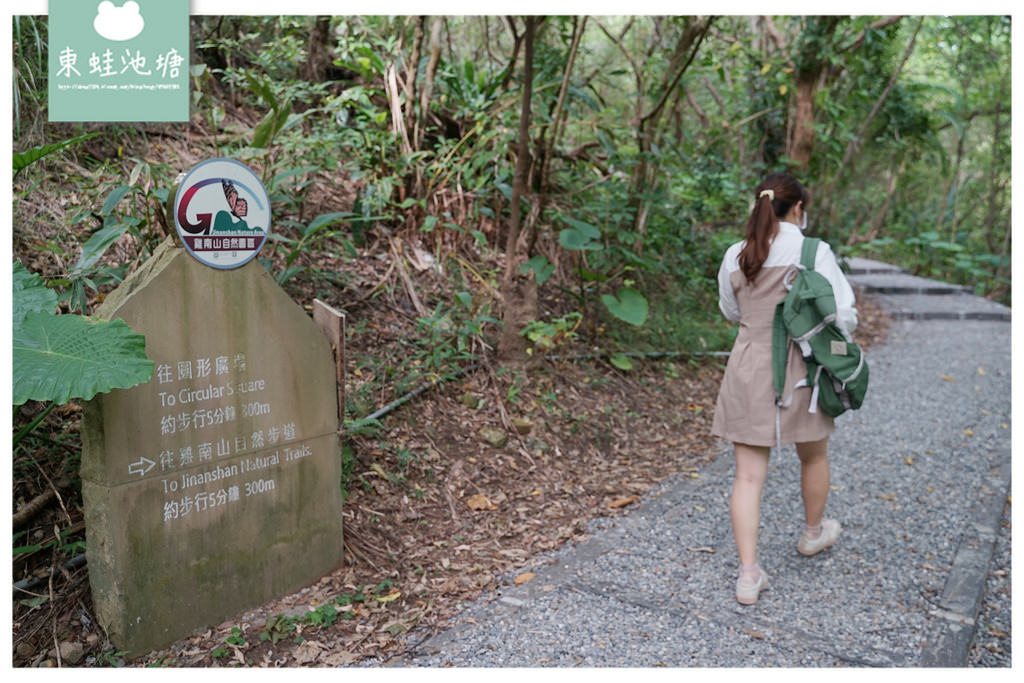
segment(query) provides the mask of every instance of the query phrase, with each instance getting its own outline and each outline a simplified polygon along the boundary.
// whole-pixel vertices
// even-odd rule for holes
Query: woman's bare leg
[[[763,487],[767,474],[770,450],[768,447],[754,446],[736,443],[734,447],[736,463],[736,472],[730,506],[731,519],[741,567],[752,567],[757,564],[757,553],[760,503]]]
[[[801,489],[805,511],[805,523],[808,528],[813,529],[821,525],[830,485],[830,471],[828,457],[828,437],[819,441],[813,442],[797,443],[796,447],[801,463]]]

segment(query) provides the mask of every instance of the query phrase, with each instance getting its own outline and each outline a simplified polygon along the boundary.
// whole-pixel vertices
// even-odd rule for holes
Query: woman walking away
[[[828,437],[834,429],[833,419],[819,410],[809,412],[812,389],[794,386],[806,376],[806,367],[796,345],[790,343],[784,397],[794,396],[786,409],[777,406],[772,371],[772,330],[775,307],[788,293],[782,282],[787,270],[800,261],[809,197],[803,186],[790,174],[770,174],[756,187],[754,206],[746,226],[746,239],[728,248],[719,272],[720,307],[725,317],[741,325],[725,371],[715,410],[711,433],[734,444],[736,470],[730,505],[731,518],[740,564],[735,596],[741,604],[752,605],[768,584],[768,574],[760,567],[757,550],[761,495],[767,473],[771,446],[795,443],[801,466],[801,489],[806,523],[797,545],[798,552],[809,557],[834,544],[842,529],[837,521],[823,518],[829,487]],[[853,293],[830,248],[823,240],[816,251],[815,269],[832,283],[838,312],[837,324],[849,334],[858,323]]]

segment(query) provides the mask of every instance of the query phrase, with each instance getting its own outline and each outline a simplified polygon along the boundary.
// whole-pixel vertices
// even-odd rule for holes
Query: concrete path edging
[[[928,634],[922,648],[920,665],[927,667],[966,667],[977,624],[976,622],[1004,507],[1011,491],[1011,451],[1007,449],[996,454],[995,462],[970,511],[971,522],[962,535],[937,609],[931,613],[938,618]]]

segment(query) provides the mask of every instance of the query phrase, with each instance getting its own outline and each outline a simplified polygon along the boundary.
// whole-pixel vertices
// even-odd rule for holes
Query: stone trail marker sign
[[[152,258],[107,298],[96,314],[107,319],[121,318],[146,337],[147,353],[157,366],[149,383],[99,396],[84,409],[82,477],[88,540],[87,558],[96,614],[114,645],[135,655],[159,648],[252,607],[307,585],[340,566],[343,558],[336,368],[330,345],[315,323],[289,298],[255,260],[228,270],[205,266],[168,239]]]

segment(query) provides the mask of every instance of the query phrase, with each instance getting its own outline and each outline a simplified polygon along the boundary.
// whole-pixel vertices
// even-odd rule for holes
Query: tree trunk
[[[652,182],[652,164],[650,158],[651,150],[660,133],[659,128],[666,105],[695,56],[714,19],[710,16],[701,22],[698,17],[693,17],[680,35],[666,71],[659,98],[650,111],[638,117],[635,136],[639,150],[638,161],[631,182],[631,200],[634,210],[634,231],[638,235],[633,249],[639,254],[643,252],[643,237],[646,233],[646,223],[648,211],[644,197]],[[642,110],[642,98],[638,104],[638,115]],[[638,88],[639,97],[643,97],[644,90]]]
[[[503,364],[513,367],[527,367],[535,364],[539,359],[531,359],[527,353],[527,341],[521,333],[527,324],[538,317],[537,282],[532,272],[523,274],[519,267],[528,260],[527,245],[532,241],[524,232],[520,205],[527,186],[527,177],[531,162],[529,150],[533,78],[533,64],[536,18],[528,15],[523,40],[524,57],[523,74],[523,89],[517,147],[517,159],[511,195],[510,222],[506,245],[506,263],[502,283],[502,312],[503,330],[498,349],[498,358]]]
[[[416,90],[418,73],[418,68],[424,34],[424,28],[426,16],[416,16],[411,49],[410,63],[406,67],[406,79],[404,91],[406,105],[405,116],[405,129],[412,132],[412,142],[413,149],[419,150],[417,118],[414,104],[417,98]]]
[[[327,16],[316,16],[307,46],[307,59],[302,69],[303,77],[311,83],[319,83],[326,80],[328,67],[332,64],[330,40],[330,24],[331,18]]]
[[[807,17],[793,62],[795,66],[795,92],[796,104],[792,126],[792,145],[787,151],[787,156],[795,163],[797,170],[804,171],[808,168],[815,140],[814,121],[814,98],[824,73],[829,64],[824,48],[833,45],[835,32],[842,18],[833,16],[827,17]]]
[[[960,171],[964,154],[965,141],[969,124],[966,124],[964,130],[959,133],[957,143],[957,152],[952,173],[948,184],[943,195],[941,207],[936,223],[935,230],[940,232],[945,222],[945,218],[949,205],[950,199],[959,181]],[[954,207],[955,208],[956,199],[953,199]]]
[[[873,217],[868,233],[864,236],[862,240],[856,240],[856,232],[852,233],[848,244],[852,244],[856,241],[860,241],[869,242],[877,238],[882,229],[885,217],[891,204],[892,199],[895,194],[899,178],[905,169],[905,162],[902,162],[897,172],[890,167],[887,174],[888,178],[887,181],[886,196],[880,207]]]
[[[1002,194],[1002,189],[998,180],[999,162],[998,164],[999,146],[1002,141],[1003,131],[1003,124],[1001,116],[1002,101],[997,102],[993,127],[992,150],[992,160],[990,164],[990,175],[987,182],[988,188],[988,209],[984,224],[990,253],[995,251],[993,241],[997,234],[993,229],[999,213],[999,198]]]
[[[423,83],[419,93],[419,107],[413,130],[413,146],[416,151],[422,150],[425,130],[428,122],[429,107],[441,51],[440,33],[442,26],[442,21],[441,17],[434,17],[432,26],[429,49],[430,53],[424,74]],[[416,196],[423,196],[426,190],[421,168],[417,164],[416,189]],[[410,100],[410,110],[413,108]]]
[[[798,170],[804,171],[808,168],[815,140],[813,102],[820,74],[819,70],[809,72],[802,72],[797,76],[796,87],[796,105],[792,130],[792,145],[787,154],[796,165]]]

